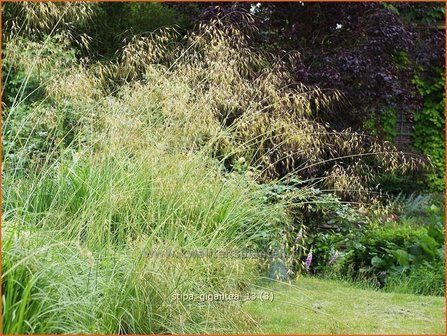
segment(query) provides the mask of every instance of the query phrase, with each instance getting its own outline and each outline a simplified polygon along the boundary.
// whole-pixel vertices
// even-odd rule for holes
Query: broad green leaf
[[[410,259],[410,258],[409,254],[405,251],[401,249],[391,251],[391,252],[396,258],[400,266],[405,266],[409,265]]]

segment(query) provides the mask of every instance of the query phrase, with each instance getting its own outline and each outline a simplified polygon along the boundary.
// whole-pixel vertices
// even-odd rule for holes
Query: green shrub
[[[444,250],[445,243],[442,229],[433,225],[426,227],[421,226],[417,227],[402,223],[391,223],[380,227],[376,227],[362,233],[360,238],[351,242],[346,251],[342,261],[341,272],[350,274],[354,278],[377,278],[381,285],[387,286],[388,282],[395,283],[398,278],[406,278],[408,282],[407,288],[417,288],[419,282],[423,282],[423,270],[432,269],[436,265],[443,263],[445,259]],[[431,281],[432,275],[428,272],[426,281]],[[438,292],[440,288],[432,288],[433,292]],[[420,293],[416,289],[413,293]],[[424,287],[419,291],[425,291]],[[437,279],[434,283],[439,284]],[[435,273],[438,278],[439,273]]]
[[[238,302],[173,302],[172,294],[243,293],[261,269],[257,259],[206,257],[185,258],[184,253],[198,249],[213,251],[265,251],[272,240],[278,240],[281,226],[289,220],[284,205],[278,202],[267,204],[262,198],[264,192],[253,178],[243,172],[228,174],[212,156],[209,144],[202,142],[205,137],[216,136],[218,123],[204,117],[207,110],[187,105],[191,100],[189,88],[178,81],[159,82],[159,87],[151,85],[125,87],[115,97],[103,95],[88,70],[72,68],[68,73],[52,73],[50,83],[45,83],[47,105],[37,100],[35,105],[21,100],[8,116],[9,125],[3,128],[6,143],[3,170],[3,227],[7,232],[3,237],[3,298],[4,302],[3,323],[5,333],[140,333],[183,333],[222,332],[243,320]],[[40,143],[33,132],[47,126],[45,116],[54,122]],[[154,250],[163,254],[171,249],[176,251],[176,258],[150,257]],[[29,147],[43,154],[43,160],[33,160]],[[72,112],[76,118],[67,125],[66,114]],[[17,160],[28,161],[19,170]],[[70,140],[58,146],[62,137]],[[76,132],[70,133],[73,124],[77,126]]]
[[[444,289],[443,284],[444,275],[440,271],[445,260],[444,249],[444,199],[435,195],[414,195],[406,196],[402,194],[387,207],[379,205],[360,208],[334,202],[326,206],[327,214],[317,211],[313,213],[317,225],[311,226],[312,220],[307,220],[307,234],[305,243],[308,249],[312,248],[313,254],[312,266],[310,272],[319,276],[348,279],[386,290],[403,286],[400,290],[418,294],[442,293]]]
[[[231,257],[184,257],[190,251],[254,251],[265,252],[265,247],[279,235],[280,224],[288,219],[281,205],[261,203],[261,189],[244,175],[222,176],[213,160],[198,155],[188,159],[185,155],[165,155],[155,166],[156,155],[130,159],[114,151],[112,156],[83,156],[76,161],[61,161],[51,165],[37,175],[30,175],[26,178],[6,176],[4,194],[5,231],[3,249],[3,294],[6,302],[4,318],[18,316],[9,323],[4,323],[4,332],[73,333],[196,333],[231,327],[241,319],[236,315],[240,307],[237,303],[207,302],[172,302],[172,293],[204,294],[217,293],[243,293],[260,270],[260,260]],[[22,306],[26,315],[13,315]],[[165,255],[171,250],[176,252],[175,256]],[[152,256],[153,251],[160,253],[160,257]],[[214,321],[207,330],[207,321]]]
[[[433,191],[442,192],[445,188],[445,73],[443,69],[438,69],[434,77],[428,80],[421,77],[423,76],[416,76],[413,82],[419,89],[420,93],[424,98],[424,104],[421,110],[414,114],[414,126],[412,134],[414,148],[429,156],[433,165],[433,169],[427,172],[428,184]]]

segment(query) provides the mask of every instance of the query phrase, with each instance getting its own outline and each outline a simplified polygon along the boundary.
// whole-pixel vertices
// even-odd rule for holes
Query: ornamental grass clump
[[[136,36],[125,43],[116,61],[93,62],[78,59],[69,34],[72,25],[87,17],[72,4],[27,4],[22,9],[29,15],[44,16],[50,11],[47,23],[40,25],[30,16],[25,23],[40,29],[29,40],[13,29],[5,42],[4,78],[3,141],[3,227],[4,231],[2,284],[4,333],[104,333],[108,334],[187,333],[223,333],[250,319],[242,313],[241,302],[172,302],[172,294],[244,293],[266,264],[255,258],[183,258],[181,252],[198,249],[266,252],[272,250],[287,251],[286,233],[293,232],[291,203],[299,201],[303,204],[313,202],[311,185],[317,185],[337,192],[347,198],[363,199],[371,192],[365,183],[375,172],[381,170],[411,169],[415,163],[390,145],[348,130],[336,132],[316,118],[314,113],[342,96],[292,82],[288,72],[288,58],[278,59],[250,47],[250,34],[257,34],[247,14],[244,26],[232,25],[223,17],[199,26],[182,39],[174,30],[164,29],[145,36]],[[268,198],[266,188],[290,177],[296,177],[291,197]],[[178,250],[180,257],[164,258],[151,255],[151,250]],[[55,20],[60,10],[68,10],[61,20]]]
[[[244,293],[259,271],[259,260],[234,258],[183,258],[182,250],[206,248],[212,251],[231,249],[238,251],[262,250],[278,233],[282,222],[289,221],[282,205],[265,205],[260,199],[262,191],[254,180],[248,176],[224,174],[220,163],[209,155],[209,147],[203,141],[219,133],[218,124],[191,114],[188,103],[193,91],[182,83],[160,80],[160,72],[154,68],[153,76],[159,80],[159,87],[140,84],[125,85],[111,97],[92,75],[94,70],[77,65],[68,71],[49,73],[46,82],[41,84],[45,94],[45,103],[31,104],[19,97],[17,105],[8,106],[3,137],[10,146],[4,147],[3,184],[3,291],[4,297],[3,332],[9,333],[180,333],[223,332],[249,320],[238,302],[173,302],[172,294]],[[177,258],[152,257],[152,250],[178,249]],[[22,119],[16,119],[21,107],[27,112]],[[68,105],[72,119],[62,118]],[[78,89],[92,88],[83,97]],[[15,165],[16,159],[26,163],[19,167]],[[51,118],[55,123],[45,123],[46,118]]]
[[[349,129],[338,131],[332,130],[330,125],[320,122],[318,118],[319,111],[344,98],[337,91],[326,93],[315,87],[308,87],[293,80],[291,74],[291,65],[299,55],[295,53],[279,58],[254,49],[249,41],[258,33],[249,14],[243,13],[245,19],[243,25],[232,23],[223,15],[207,23],[200,24],[195,31],[181,38],[172,30],[163,29],[156,34],[135,38],[123,48],[119,61],[110,68],[109,73],[113,73],[114,81],[118,75],[123,79],[137,79],[143,83],[149,83],[154,64],[159,64],[165,79],[171,82],[179,79],[194,90],[188,103],[192,115],[198,114],[210,124],[211,119],[220,132],[205,139],[213,146],[213,155],[231,169],[242,156],[250,166],[255,167],[257,181],[264,182],[292,176],[305,180],[310,179],[323,188],[334,191],[344,198],[363,201],[371,196],[371,181],[379,172],[402,173],[416,170],[425,164],[421,158],[397,150],[392,144]],[[201,108],[195,109],[198,104]]]

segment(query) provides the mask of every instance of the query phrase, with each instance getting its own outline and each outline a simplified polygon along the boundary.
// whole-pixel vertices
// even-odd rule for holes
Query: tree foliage
[[[436,4],[404,4],[398,3],[394,5],[378,3],[283,3],[279,4],[263,3],[252,8],[258,18],[258,26],[261,31],[258,42],[260,46],[276,54],[298,52],[300,57],[296,57],[289,70],[297,81],[310,85],[315,85],[324,90],[338,90],[344,94],[346,99],[339,105],[328,110],[321,117],[343,127],[355,125],[360,128],[363,122],[373,115],[379,115],[390,107],[409,115],[422,107],[422,97],[412,81],[417,70],[422,66],[430,72],[435,67],[442,67],[444,63],[444,34],[435,27],[439,20],[443,20],[443,6]],[[226,9],[229,13],[235,8],[227,5]],[[206,13],[210,17],[210,7]]]
[[[444,67],[445,29],[437,27],[443,23],[445,9],[443,5],[433,3],[281,3],[260,3],[256,5],[244,4],[227,4],[216,7],[211,4],[203,9],[201,19],[208,20],[222,12],[232,22],[236,21],[235,10],[254,12],[259,33],[252,38],[257,47],[289,61],[286,69],[293,81],[317,87],[329,96],[335,92],[343,95],[343,99],[338,99],[329,105],[316,111],[319,119],[329,123],[334,128],[340,130],[350,127],[356,130],[362,130],[392,142],[397,135],[396,124],[398,114],[413,124],[412,146],[405,149],[429,155],[435,167],[427,172],[427,183],[436,190],[442,189],[444,174],[443,162],[445,157],[443,126],[438,120],[444,120],[442,75]]]

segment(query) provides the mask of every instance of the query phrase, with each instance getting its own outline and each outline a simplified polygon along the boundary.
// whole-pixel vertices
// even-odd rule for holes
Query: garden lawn
[[[246,308],[253,317],[253,324],[250,328],[252,333],[254,327],[258,333],[279,334],[418,334],[445,334],[445,299],[441,297],[379,292],[374,290],[354,288],[348,284],[337,281],[301,277],[289,284],[283,283],[265,283],[261,286],[256,286],[255,292],[273,291],[273,301],[254,300],[246,303]]]

